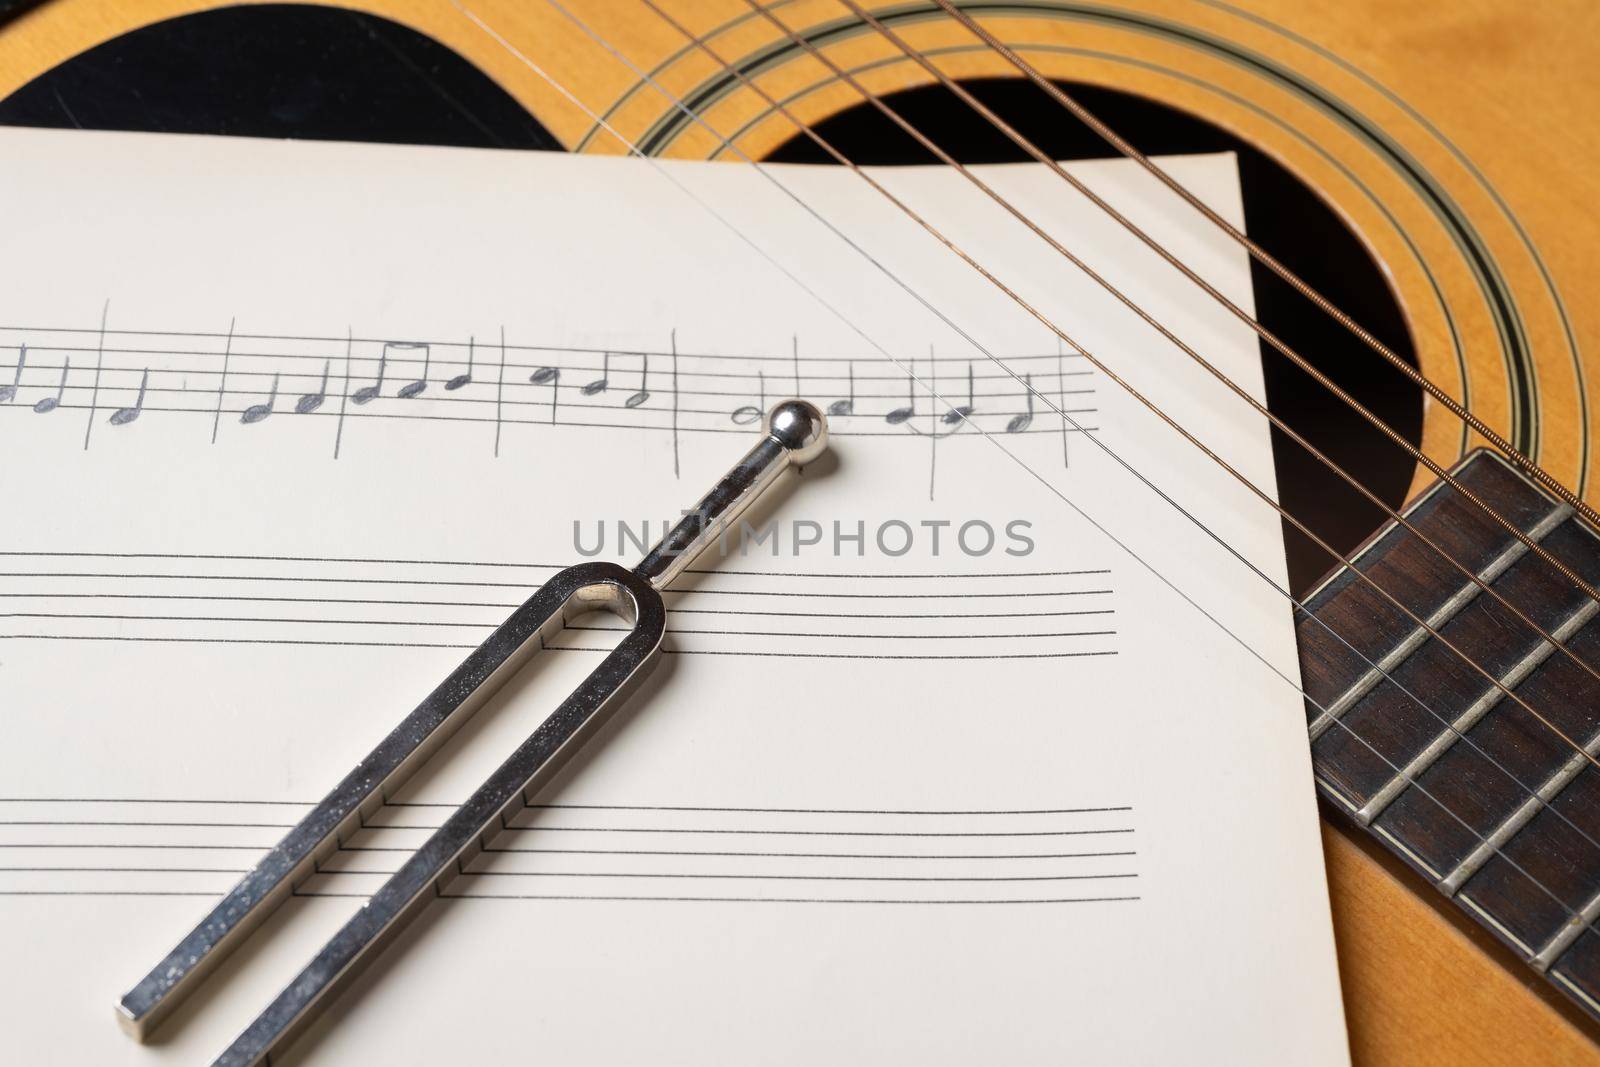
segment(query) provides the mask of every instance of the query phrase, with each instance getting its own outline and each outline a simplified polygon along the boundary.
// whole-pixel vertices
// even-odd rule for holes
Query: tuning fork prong
[[[807,463],[827,447],[826,419],[818,408],[800,399],[775,404],[764,421],[762,438],[631,572],[607,561],[582,563],[559,572],[518,608],[257,863],[187,936],[119,1001],[117,1015],[125,1030],[140,1040],[285,898],[422,763],[541,647],[540,638],[578,615],[599,609],[615,613],[631,626],[621,642],[357,912],[216,1061],[214,1067],[256,1065],[302,1024],[364,957],[369,956],[478,842],[524,804],[524,798],[585,742],[657,659],[665,629],[665,608],[660,592],[790,467]]]

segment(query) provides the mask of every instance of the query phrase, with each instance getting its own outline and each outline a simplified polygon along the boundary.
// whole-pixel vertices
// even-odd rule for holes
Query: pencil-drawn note
[[[296,402],[295,411],[300,414],[310,413],[320,408],[326,399],[330,365],[331,361],[325,360],[324,368],[318,390],[314,392],[304,394]]]
[[[580,390],[581,394],[585,396],[594,396],[607,390],[609,386],[609,365],[611,353],[607,352],[603,357],[603,364],[600,377],[583,385]]]
[[[279,385],[279,374],[274,374],[268,399],[264,402],[251,405],[242,412],[240,422],[246,424],[253,424],[263,421],[273,413]]]
[[[1007,433],[1017,433],[1025,431],[1032,423],[1034,416],[1034,392],[1031,380],[1031,374],[1025,374],[1024,383],[1027,410],[1012,417],[1005,428]]]
[[[351,395],[350,387],[351,363],[353,348],[353,327],[347,326],[347,340],[343,363],[343,379],[339,407],[335,424],[335,440],[333,454],[335,461],[339,458],[342,445],[342,435],[348,403]]]
[[[89,410],[85,423],[83,447],[85,451],[89,448],[98,405],[101,377],[104,367],[106,324],[109,311],[109,296],[102,307],[102,312],[96,347],[96,358],[94,374],[91,385]]]
[[[130,407],[122,407],[113,412],[109,418],[109,422],[113,425],[127,425],[137,420],[142,412],[143,404],[145,400],[149,371],[147,367],[143,372],[135,404]]]
[[[495,433],[493,449],[493,456],[499,458],[503,424],[502,412],[506,358],[506,341],[505,328],[502,323],[499,330],[499,358],[496,383],[495,408]]]
[[[629,409],[637,407],[648,401],[650,394],[648,387],[648,354],[641,354],[641,376],[639,389],[624,400],[624,407]]]
[[[213,424],[211,438],[211,444],[216,444],[220,426],[220,421],[226,395],[227,382],[236,318],[230,318],[230,323],[224,347],[222,368],[218,383],[215,406],[213,412]]]
[[[854,361],[848,363],[848,397],[834,400],[828,407],[828,414],[835,416],[846,416],[854,414],[855,397],[854,374]]]
[[[371,385],[363,386],[350,395],[350,400],[357,405],[364,405],[381,395],[381,391],[385,378],[388,347],[387,343],[380,355],[380,361],[375,382]]]
[[[766,410],[765,385],[764,372],[758,370],[758,402],[753,405],[744,405],[737,408],[731,413],[731,420],[738,425],[750,425],[762,419]]]
[[[885,415],[885,421],[891,425],[899,425],[907,422],[915,416],[915,382],[912,372],[908,371],[907,376],[908,400],[907,405],[893,409]]]
[[[537,385],[549,385],[552,391],[551,396],[551,422],[555,423],[559,400],[560,369],[552,366],[546,366],[536,369],[529,377],[530,383]]]
[[[424,358],[424,368],[420,377],[402,386],[397,392],[397,396],[404,399],[411,399],[425,392],[428,383],[427,378],[431,363],[431,346],[425,343],[408,343],[391,343],[388,347],[398,351],[412,351],[421,350]]]
[[[973,367],[969,360],[968,373],[968,396],[967,403],[950,409],[942,417],[942,421],[947,425],[953,425],[964,421],[976,412]]]
[[[40,399],[33,404],[33,411],[40,414],[49,413],[59,407],[63,399],[65,386],[70,368],[70,356],[64,360],[57,392],[54,396],[48,396]]]
[[[473,338],[469,337],[469,358],[466,371],[452,376],[444,385],[445,391],[455,391],[472,382],[475,362],[475,343]]]
[[[26,344],[21,344],[19,348],[18,358],[12,383],[0,385],[0,402],[10,402],[16,397],[20,382],[20,377],[26,362],[27,348]]]

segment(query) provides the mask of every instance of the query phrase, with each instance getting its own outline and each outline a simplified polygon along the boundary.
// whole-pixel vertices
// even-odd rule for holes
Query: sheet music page
[[[207,1063],[618,638],[605,616],[572,626],[357,833],[142,1047],[118,1032],[112,1006],[275,841],[543,579],[586,557],[632,562],[752,443],[765,407],[798,393],[832,411],[833,446],[668,593],[667,654],[646,687],[277,1062],[893,1063],[1345,1063],[1347,1054],[1308,758],[1278,516],[865,184],[841,169],[669,163],[534,153],[0,130],[0,457],[0,730],[0,995],[15,1063]],[[908,167],[876,172],[885,184],[1242,473],[1272,492],[1269,434],[1259,415],[951,171]],[[995,187],[1258,397],[1264,388],[1254,335],[1046,170],[977,167]],[[1131,162],[1074,163],[1071,170],[1240,304],[1251,307],[1247,258]],[[1242,226],[1234,159],[1211,155],[1163,162],[1186,185]]]

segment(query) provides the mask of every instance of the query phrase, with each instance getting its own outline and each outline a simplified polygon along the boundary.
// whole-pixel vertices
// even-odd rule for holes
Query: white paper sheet
[[[595,659],[595,651],[554,651],[485,711],[143,1048],[118,1033],[111,1006],[263,851],[541,579],[590,551],[632,562],[616,524],[655,536],[749,445],[753,412],[785,393],[836,405],[834,448],[766,512],[779,538],[705,563],[669,597],[669,653],[647,690],[280,1062],[1063,1062],[1343,1063],[1347,1058],[1287,601],[1107,454],[1114,451],[1280,585],[1284,574],[1277,516],[859,181],[836,169],[667,164],[529,154],[8,130],[0,134],[0,377],[5,506],[0,516],[0,936],[8,1058],[30,1063],[191,1064],[213,1056]],[[918,168],[881,172],[885,182],[1242,471],[1271,490],[1269,441],[1262,420],[951,172]],[[1258,396],[1263,388],[1253,336],[1045,170],[992,166],[984,177]],[[1074,165],[1083,179],[1248,308],[1246,259],[1131,164]],[[1231,156],[1167,160],[1173,173],[1230,219],[1241,221]],[[1077,424],[1034,400],[975,344],[998,357]],[[569,649],[604,649],[614,633],[566,632]]]

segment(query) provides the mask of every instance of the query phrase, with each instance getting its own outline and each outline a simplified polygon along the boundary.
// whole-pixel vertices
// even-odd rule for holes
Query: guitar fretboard
[[[1405,519],[1438,548],[1397,523],[1384,528],[1352,561],[1369,582],[1344,567],[1306,601],[1297,626],[1317,781],[1322,793],[1592,1014],[1600,1011],[1600,770],[1593,761],[1600,752],[1600,605],[1457,490],[1441,482],[1409,507]],[[1493,453],[1478,450],[1456,468],[1457,480],[1590,585],[1600,579],[1600,537]],[[1428,625],[1420,625],[1374,587],[1374,582]],[[1440,550],[1476,575],[1482,587],[1442,557]]]

